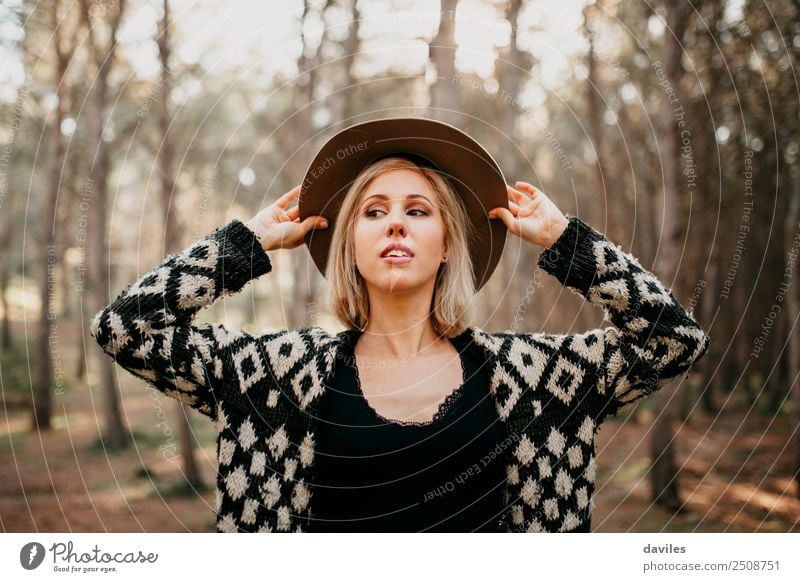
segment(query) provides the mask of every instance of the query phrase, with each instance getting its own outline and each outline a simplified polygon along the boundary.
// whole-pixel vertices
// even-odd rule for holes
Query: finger
[[[522,216],[528,216],[532,215],[537,212],[542,202],[542,198],[537,198],[532,201],[524,206],[520,207],[518,215]]]
[[[292,221],[299,224],[302,224],[305,229],[309,221],[311,225],[308,229],[321,228],[327,228],[329,224],[327,219],[323,216],[319,215],[310,217],[308,217],[302,221],[300,219],[299,214],[295,214],[292,218]]]
[[[293,199],[299,194],[301,187],[302,186],[298,185],[293,188],[288,192],[281,196],[276,202],[276,206],[283,208],[287,208]]]
[[[299,216],[299,206],[294,206],[286,211],[287,216],[291,219],[293,220],[297,217]]]
[[[516,220],[508,209],[504,207],[500,207],[495,209],[494,209],[489,213],[491,217],[501,219],[504,224],[513,232],[516,227]]]
[[[531,200],[526,196],[526,195],[512,187],[508,185],[507,190],[510,198],[521,204],[525,204]]]
[[[528,194],[533,198],[540,191],[532,185],[526,182],[518,181],[515,185],[522,191]]]
[[[513,202],[509,201],[508,203],[508,207],[499,207],[491,210],[488,214],[490,218],[497,218],[500,210],[503,209],[509,210],[511,212],[512,216],[516,216],[519,211],[520,206]]]
[[[501,215],[505,224],[509,230],[513,233],[517,233],[518,223],[517,218],[513,214],[513,212],[507,209],[504,209],[501,211]]]
[[[306,233],[314,229],[320,228],[324,228],[327,224],[327,220],[320,216],[311,216],[313,217],[308,217],[302,222],[303,230]]]

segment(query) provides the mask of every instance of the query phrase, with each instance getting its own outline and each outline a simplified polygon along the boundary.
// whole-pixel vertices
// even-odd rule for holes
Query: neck
[[[442,340],[435,331],[430,316],[430,308],[432,289],[427,289],[404,294],[395,294],[370,291],[370,314],[367,326],[359,340],[359,352],[369,358],[379,354],[383,358],[403,359],[430,352],[441,345]]]

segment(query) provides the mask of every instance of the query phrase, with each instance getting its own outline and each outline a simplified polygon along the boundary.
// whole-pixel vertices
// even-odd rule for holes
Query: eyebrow
[[[363,200],[362,204],[365,203],[370,199],[373,198],[378,198],[384,200],[386,200],[390,197],[385,194],[382,193],[378,194],[373,194]],[[433,207],[433,202],[431,202],[425,195],[412,193],[406,196],[407,199],[420,198],[425,200],[429,202]]]

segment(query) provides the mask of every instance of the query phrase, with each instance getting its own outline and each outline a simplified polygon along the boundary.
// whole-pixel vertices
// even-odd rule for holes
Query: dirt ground
[[[120,452],[105,451],[97,445],[102,422],[103,395],[74,380],[54,401],[54,430],[40,433],[30,431],[30,412],[5,405],[0,416],[0,531],[13,532],[213,532],[215,456],[214,429],[210,420],[190,410],[190,419],[199,446],[198,457],[207,490],[186,489],[179,460],[161,452],[177,441],[159,422],[167,414],[167,426],[177,427],[178,404],[166,397],[151,398],[153,390],[120,369],[119,373],[125,422],[135,432],[135,446]],[[800,532],[800,506],[790,476],[792,451],[786,440],[792,431],[787,416],[769,418],[728,411],[714,419],[697,412],[679,431],[676,448],[680,469],[680,494],[686,505],[678,515],[650,504],[647,476],[650,421],[610,420],[602,427],[598,444],[598,477],[592,528],[594,532]]]
[[[641,423],[609,421],[601,428],[598,445],[598,482],[593,513],[593,532],[800,532],[800,502],[792,477],[792,450],[787,441],[792,432],[789,417],[770,418],[727,411],[712,418],[699,411],[677,430],[675,444],[679,474],[679,495],[683,502],[682,510],[677,513],[654,506],[651,502],[647,476],[650,421],[646,418]]]

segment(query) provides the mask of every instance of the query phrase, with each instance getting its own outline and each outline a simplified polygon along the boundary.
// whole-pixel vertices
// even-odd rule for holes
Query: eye
[[[368,217],[373,217],[375,212],[382,212],[382,210],[376,208],[372,208],[365,211],[364,215]],[[426,210],[419,208],[415,208],[408,211],[411,212],[418,212],[422,214],[415,216],[427,216],[428,212]]]

